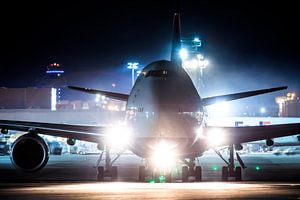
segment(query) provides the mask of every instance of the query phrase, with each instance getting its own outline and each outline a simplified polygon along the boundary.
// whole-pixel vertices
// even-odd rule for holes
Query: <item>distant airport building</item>
[[[37,88],[33,87],[27,88],[7,88],[3,87],[1,88],[0,89],[0,108],[3,109],[50,109],[51,107],[51,88]]]

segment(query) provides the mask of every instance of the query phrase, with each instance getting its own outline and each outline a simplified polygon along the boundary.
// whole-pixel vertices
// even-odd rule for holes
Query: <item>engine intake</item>
[[[12,147],[11,160],[14,166],[19,169],[26,172],[33,172],[37,171],[41,169],[47,164],[49,157],[49,149],[46,143],[43,138],[42,138],[36,134],[29,133],[19,137],[13,144]]]
[[[266,141],[266,145],[269,146],[273,146],[274,144],[274,140],[272,139],[267,139]]]

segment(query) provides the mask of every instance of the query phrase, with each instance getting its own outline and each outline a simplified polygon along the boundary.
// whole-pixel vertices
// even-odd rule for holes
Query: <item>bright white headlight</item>
[[[173,146],[168,143],[164,141],[159,141],[155,146],[153,150],[152,161],[156,169],[163,170],[170,170],[176,163],[176,154],[174,151],[174,150]]]
[[[221,145],[224,141],[225,137],[224,139],[224,134],[222,130],[217,128],[213,128],[215,129],[211,129],[208,133],[207,131],[206,138],[206,139],[210,146],[217,146]]]
[[[118,126],[114,127],[109,127],[106,133],[106,144],[113,148],[125,148],[130,144],[132,137],[132,133],[130,129],[128,127],[124,126]]]

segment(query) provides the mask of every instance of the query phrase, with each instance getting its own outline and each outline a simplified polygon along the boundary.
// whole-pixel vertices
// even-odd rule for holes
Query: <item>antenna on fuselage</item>
[[[179,1],[180,0],[176,1],[176,7],[173,19],[173,30],[171,56],[171,61],[176,63],[177,65],[181,66],[181,59],[179,55],[179,52],[181,48],[181,32],[180,15],[180,6]]]

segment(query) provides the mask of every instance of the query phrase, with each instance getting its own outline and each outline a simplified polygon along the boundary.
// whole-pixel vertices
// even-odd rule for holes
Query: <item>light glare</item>
[[[208,142],[210,146],[217,146],[221,145],[224,141],[224,134],[222,130],[218,128],[216,128],[209,130],[209,131],[206,135],[207,142]]]
[[[182,48],[181,50],[180,48],[179,54],[181,59],[183,60],[187,59],[188,55],[188,53],[186,49]]]
[[[160,141],[154,148],[153,156],[152,159],[153,163],[157,169],[162,170],[170,170],[176,163],[176,158],[174,150],[174,148],[172,148],[172,146],[164,141]]]
[[[115,126],[117,127],[112,127],[108,128],[106,135],[106,144],[113,148],[121,148],[119,149],[126,148],[130,143],[132,138],[132,134],[130,129],[128,127],[124,126]]]
[[[230,107],[228,103],[228,102],[223,101],[225,102],[214,103],[216,104],[210,105],[211,106],[207,107],[208,113],[212,116],[224,117],[229,116],[232,109]]]

